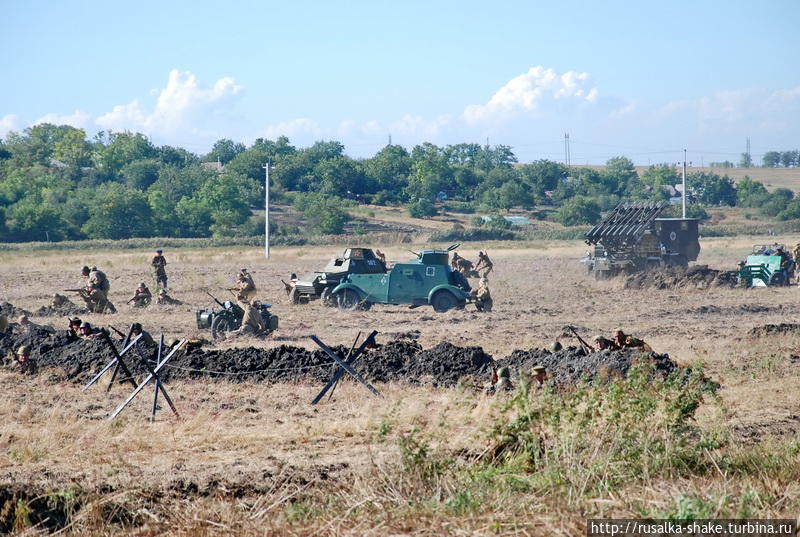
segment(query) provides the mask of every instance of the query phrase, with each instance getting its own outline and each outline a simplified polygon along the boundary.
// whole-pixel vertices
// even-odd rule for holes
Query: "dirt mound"
[[[320,350],[312,350],[286,345],[271,348],[196,349],[180,353],[167,364],[163,371],[163,379],[211,377],[232,381],[283,382],[309,379],[316,382],[328,380],[337,366],[329,356]],[[377,349],[366,350],[354,363],[354,369],[371,381],[384,382],[397,380],[415,383],[429,383],[436,386],[453,386],[464,375],[486,375],[493,358],[478,347],[459,347],[446,342],[424,351],[417,341],[404,339],[391,341]],[[76,338],[64,331],[53,333],[40,328],[26,333],[16,333],[0,340],[0,351],[7,357],[6,362],[13,360],[13,350],[24,344],[31,348],[31,357],[40,371],[56,367],[66,379],[85,383],[115,357],[113,351],[106,340],[84,340]],[[133,350],[125,356],[125,362],[136,376],[147,374],[142,361],[142,355],[151,361],[155,359],[155,347],[143,347],[141,354]],[[348,349],[339,346],[338,351],[345,355]]]
[[[782,323],[780,324],[768,324],[752,328],[748,333],[749,336],[754,338],[767,337],[779,335],[800,334],[800,324],[788,323]]]
[[[498,361],[497,367],[506,366],[517,372],[522,371],[530,371],[534,365],[541,365],[546,367],[549,377],[559,384],[574,384],[583,377],[603,379],[627,374],[634,362],[643,358],[643,352],[634,350],[612,351],[604,351],[587,354],[579,347],[570,346],[556,352],[551,352],[544,349],[516,350],[509,356]],[[667,375],[679,367],[665,354],[648,353],[644,355],[653,362],[657,374]]]
[[[78,306],[73,303],[71,304],[66,304],[58,307],[54,307],[50,305],[42,306],[32,314],[41,317],[49,316],[70,317],[76,315],[88,314],[90,312],[87,308]]]
[[[736,275],[728,272],[711,269],[706,265],[696,265],[688,268],[676,267],[666,267],[661,269],[637,272],[625,278],[624,287],[628,289],[677,289],[681,288],[696,289],[705,289],[715,287],[734,287],[738,284]]]
[[[10,321],[14,321],[24,314],[30,317],[31,316],[31,312],[15,306],[9,302],[5,301],[0,302],[0,306],[2,309],[2,313],[7,315]]]

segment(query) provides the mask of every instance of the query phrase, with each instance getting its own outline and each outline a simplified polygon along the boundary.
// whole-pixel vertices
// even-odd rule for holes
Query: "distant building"
[[[202,167],[209,170],[212,170],[218,173],[224,173],[224,167],[219,160],[215,162],[205,162],[201,163]]]

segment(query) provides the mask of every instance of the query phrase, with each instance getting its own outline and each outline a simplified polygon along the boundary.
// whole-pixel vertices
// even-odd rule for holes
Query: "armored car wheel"
[[[431,300],[431,304],[436,312],[445,312],[460,305],[458,299],[450,292],[444,290],[440,290],[435,293]]]
[[[320,295],[320,299],[323,304],[327,306],[336,306],[335,300],[331,297],[331,287],[325,287],[322,291]]]
[[[353,311],[359,308],[360,300],[359,294],[351,289],[343,289],[334,295],[337,307],[342,310],[346,310]]]
[[[215,339],[224,339],[228,332],[232,331],[234,327],[228,318],[220,316],[214,317],[211,327],[212,337]]]

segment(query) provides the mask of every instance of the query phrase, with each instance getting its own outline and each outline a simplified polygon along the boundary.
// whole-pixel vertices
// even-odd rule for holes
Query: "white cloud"
[[[264,137],[268,139],[275,139],[281,136],[286,136],[291,139],[294,137],[298,137],[302,139],[319,139],[324,134],[318,123],[308,118],[298,118],[269,125],[264,130]]]
[[[113,106],[113,110],[95,119],[95,123],[102,128],[114,130],[131,130],[153,135],[171,135],[187,130],[194,133],[201,131],[200,127],[209,117],[225,112],[235,98],[242,93],[242,86],[237,85],[232,77],[219,78],[209,89],[201,87],[195,75],[188,71],[184,72],[174,69],[169,74],[166,87],[159,91],[154,108],[150,111],[136,99],[129,104]]]
[[[55,125],[69,125],[78,128],[85,128],[91,124],[92,120],[91,116],[87,113],[79,110],[76,110],[72,115],[61,115],[54,113],[48,113],[32,123],[31,125],[36,125],[44,123],[49,123]]]
[[[463,115],[466,122],[472,124],[489,121],[505,119],[520,111],[530,112],[538,109],[543,103],[564,99],[570,99],[586,102],[595,102],[598,96],[597,89],[590,86],[588,73],[579,73],[574,71],[558,74],[552,69],[547,69],[541,66],[534,66],[527,72],[512,79],[497,91],[485,105],[470,105],[465,108]]]
[[[21,129],[21,125],[20,118],[16,115],[12,114],[8,114],[0,118],[0,136],[5,137],[9,132],[14,131],[18,131]]]
[[[433,137],[439,134],[452,120],[452,116],[448,115],[441,115],[431,120],[425,118],[417,115],[406,114],[400,119],[390,124],[390,132],[404,135],[426,137]]]

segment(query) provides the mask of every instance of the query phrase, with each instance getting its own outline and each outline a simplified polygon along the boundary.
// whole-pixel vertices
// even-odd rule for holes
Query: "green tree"
[[[93,156],[96,166],[107,173],[114,175],[118,174],[123,167],[135,161],[155,157],[157,153],[155,148],[147,137],[140,133],[132,133],[127,131],[119,133],[109,132],[99,132],[96,138],[95,151]]]
[[[408,205],[409,215],[413,218],[422,218],[437,215],[437,210],[433,203],[429,200],[425,198],[421,198]]]
[[[100,186],[89,208],[89,218],[82,228],[83,233],[91,238],[122,239],[134,237],[145,237],[151,235],[152,221],[152,213],[144,193],[127,187],[121,184],[110,183]]]
[[[220,161],[224,166],[239,154],[246,150],[243,144],[234,142],[229,139],[220,139],[213,145],[212,149],[203,159],[204,162],[215,162]]]
[[[402,191],[406,188],[411,170],[411,159],[409,153],[400,145],[387,145],[373,157],[363,162],[363,169],[368,179],[372,182],[377,184],[376,190],[382,190],[391,193],[391,197],[396,199]]]
[[[69,127],[64,129],[60,137],[54,143],[54,149],[53,154],[54,158],[70,166],[79,167],[89,166],[91,163],[91,146],[86,139],[86,135],[85,130]]]
[[[154,159],[143,159],[134,161],[124,166],[121,170],[120,174],[125,184],[132,188],[140,190],[145,190],[158,180],[159,174],[159,162]]]
[[[596,224],[600,219],[601,215],[599,206],[595,201],[583,196],[576,196],[571,199],[567,200],[561,208],[557,212],[555,218],[558,222],[565,226],[590,225]]]
[[[687,178],[687,191],[695,197],[699,203],[706,205],[725,205],[732,206],[736,205],[737,199],[737,194],[733,182],[727,175],[723,177],[713,173],[703,172],[691,173]]]
[[[762,158],[764,168],[765,167],[779,167],[781,160],[781,153],[774,151],[769,151],[764,154]]]
[[[744,207],[758,207],[768,199],[769,193],[765,186],[759,181],[752,180],[749,176],[745,175],[736,185],[737,205]]]
[[[318,233],[327,234],[341,234],[349,217],[348,213],[342,208],[342,200],[338,198],[320,193],[298,196],[294,207],[304,214],[310,228]]]

